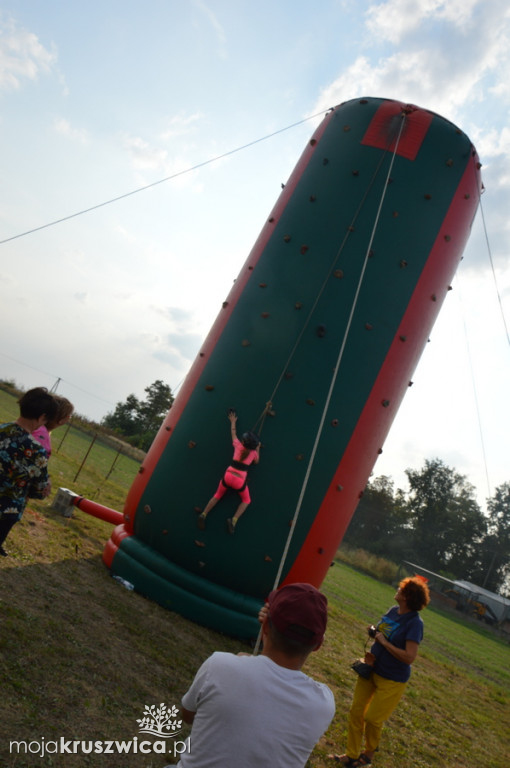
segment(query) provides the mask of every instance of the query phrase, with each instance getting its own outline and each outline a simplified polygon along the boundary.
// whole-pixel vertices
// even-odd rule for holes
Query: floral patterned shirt
[[[21,518],[28,498],[43,498],[47,495],[50,485],[47,467],[48,461],[47,455],[43,447],[24,429],[16,423],[6,423],[0,425],[0,516],[7,515],[16,515],[18,520]]]

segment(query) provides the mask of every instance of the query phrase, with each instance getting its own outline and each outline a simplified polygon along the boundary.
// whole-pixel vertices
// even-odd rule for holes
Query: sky
[[[420,469],[427,459],[439,458],[473,483],[481,506],[500,484],[509,481],[510,305],[510,9],[506,0],[315,0],[169,0],[7,1],[0,1],[0,376],[23,387],[59,385],[57,391],[72,400],[79,413],[98,421],[131,393],[143,399],[145,388],[159,378],[177,391],[302,150],[327,109],[349,99],[370,96],[409,102],[441,114],[467,133],[480,155],[485,192],[463,260],[373,473],[392,476],[396,487],[406,488],[406,468]]]

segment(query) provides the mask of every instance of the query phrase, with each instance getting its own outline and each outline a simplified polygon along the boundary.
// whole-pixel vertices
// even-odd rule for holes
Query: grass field
[[[10,741],[39,742],[57,740],[129,740],[136,736],[145,705],[164,703],[178,705],[199,664],[214,650],[247,651],[243,643],[198,626],[129,591],[111,579],[100,558],[112,526],[76,510],[73,518],[63,518],[52,510],[50,500],[30,502],[21,523],[15,526],[8,540],[10,556],[0,561],[0,768],[86,768],[161,768],[170,761],[163,755],[18,755],[9,753]],[[406,695],[386,727],[374,766],[389,768],[447,768],[501,768],[510,754],[510,655],[508,642],[482,625],[430,607],[423,614],[426,632]],[[305,671],[332,686],[338,709],[330,729],[311,755],[310,768],[333,766],[326,754],[344,749],[346,721],[355,677],[349,664],[363,652],[366,625],[374,621],[392,604],[394,589],[339,562],[331,568],[323,587],[330,603],[330,624],[323,649],[310,657]],[[63,486],[120,510],[138,463],[121,456],[107,481],[115,452],[93,448],[76,485],[73,481],[85,453],[82,434],[71,430],[50,464],[54,487]],[[15,400],[0,392],[0,421],[14,418]],[[60,440],[58,430],[53,437],[54,451]]]

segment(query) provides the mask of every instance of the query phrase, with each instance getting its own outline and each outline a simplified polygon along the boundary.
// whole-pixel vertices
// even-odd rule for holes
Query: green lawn
[[[9,753],[9,741],[48,741],[63,738],[85,740],[129,740],[136,736],[145,705],[164,703],[178,705],[200,662],[214,650],[247,651],[247,647],[238,641],[202,628],[124,588],[111,579],[100,558],[112,526],[77,510],[71,519],[61,517],[51,507],[51,499],[30,503],[21,523],[15,526],[8,540],[11,556],[0,561],[0,768],[160,768],[169,762],[165,756],[39,755],[20,756]],[[374,766],[389,768],[447,768],[501,768],[510,752],[510,656],[508,642],[483,625],[430,607],[424,611],[425,636],[406,695],[387,725]],[[333,765],[326,754],[344,749],[346,721],[355,679],[349,664],[363,652],[366,625],[377,620],[393,600],[394,589],[341,563],[334,564],[323,586],[330,603],[330,623],[323,648],[309,659],[306,671],[329,684],[336,695],[337,711],[333,724],[312,755],[309,768]],[[95,444],[76,484],[73,480],[91,440],[73,429],[50,461],[54,489],[63,486],[119,510],[139,464],[122,456],[107,479],[116,452]],[[0,391],[0,419],[12,419],[16,412],[14,399]],[[60,441],[58,430],[53,437],[54,452]]]

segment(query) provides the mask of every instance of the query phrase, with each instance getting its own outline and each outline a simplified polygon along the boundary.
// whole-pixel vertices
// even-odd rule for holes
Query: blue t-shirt
[[[402,614],[398,613],[398,606],[393,606],[382,618],[377,626],[377,630],[383,633],[390,643],[400,649],[405,649],[408,640],[420,643],[423,637],[423,621],[417,611],[412,611]],[[397,659],[379,643],[375,642],[370,650],[376,657],[374,671],[384,678],[399,682],[407,682],[411,673],[411,666]]]

